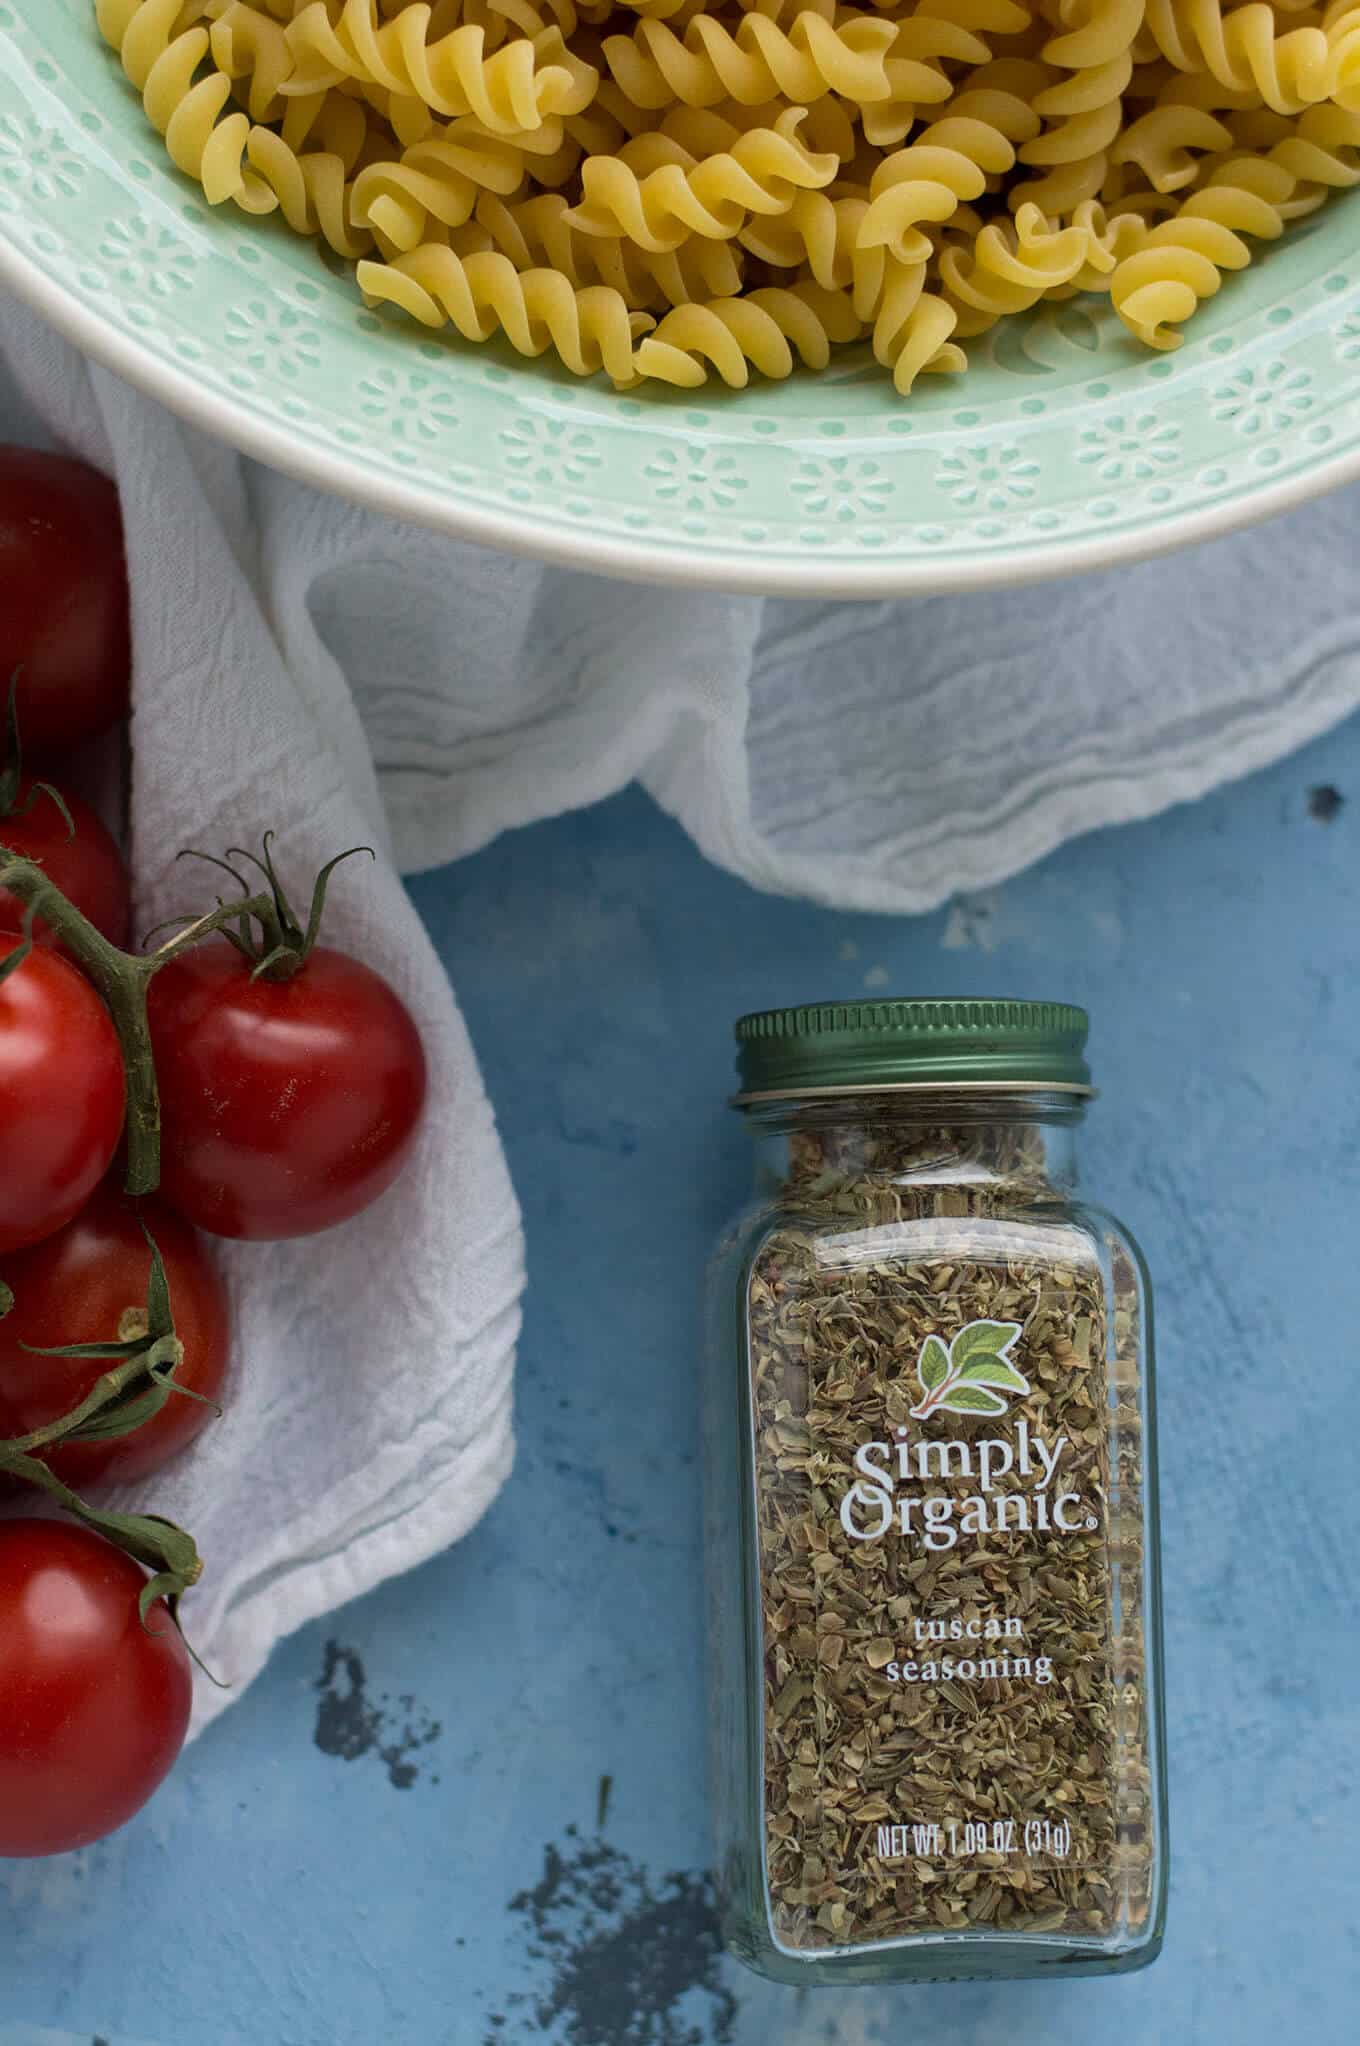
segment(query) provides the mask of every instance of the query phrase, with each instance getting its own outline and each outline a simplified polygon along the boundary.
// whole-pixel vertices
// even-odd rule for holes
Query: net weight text
[[[1014,1819],[967,1821],[918,1822],[907,1825],[886,1825],[877,1827],[877,1851],[880,1859],[929,1859],[947,1854],[951,1859],[1023,1853],[1028,1856],[1045,1855],[1061,1861],[1071,1850],[1071,1825],[1065,1820],[1032,1819],[1023,1823]]]

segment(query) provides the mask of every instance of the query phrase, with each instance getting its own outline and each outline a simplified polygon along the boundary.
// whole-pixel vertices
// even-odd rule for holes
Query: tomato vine
[[[273,912],[273,896],[259,895],[216,908],[196,918],[152,954],[139,956],[114,947],[70,901],[36,862],[24,858],[0,842],[0,887],[25,906],[25,942],[0,963],[0,981],[21,967],[32,948],[32,924],[41,917],[102,998],[118,1035],[127,1081],[126,1141],[127,1147],[126,1191],[133,1196],[154,1192],[160,1179],[160,1118],[158,1086],[147,1013],[148,988],[158,970],[203,938],[252,918],[268,918]]]

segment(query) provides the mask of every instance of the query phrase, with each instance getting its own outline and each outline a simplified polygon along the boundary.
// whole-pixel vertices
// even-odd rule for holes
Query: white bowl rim
[[[88,356],[192,424],[285,475],[358,504],[481,545],[559,566],[623,580],[759,595],[863,600],[958,593],[1050,580],[1135,562],[1226,536],[1360,479],[1360,445],[1287,478],[1237,494],[1225,502],[1169,516],[1155,527],[1075,541],[1063,552],[1053,542],[992,557],[956,562],[829,561],[813,554],[726,561],[601,534],[564,532],[447,496],[413,482],[376,476],[352,457],[298,444],[285,429],[256,416],[248,405],[212,392],[129,336],[122,334],[60,286],[23,252],[0,240],[0,276],[35,312]]]

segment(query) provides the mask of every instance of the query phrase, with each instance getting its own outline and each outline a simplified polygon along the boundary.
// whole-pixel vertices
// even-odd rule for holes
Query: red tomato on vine
[[[192,1682],[188,1651],[164,1604],[152,1604],[144,1626],[138,1605],[149,1579],[137,1563],[87,1528],[60,1521],[23,1519],[0,1524],[0,1857],[28,1857],[66,1852],[98,1840],[133,1818],[163,1780],[182,1748],[190,1713]]]
[[[14,807],[7,813],[0,802],[0,843],[21,858],[40,864],[51,881],[112,945],[122,947],[127,941],[130,917],[130,887],[128,871],[114,839],[93,808],[71,790],[62,791],[58,802],[42,787],[24,779],[16,784]],[[23,908],[0,888],[0,913],[8,912],[16,925],[22,921]],[[39,918],[33,931],[38,944],[56,944],[56,938]]]
[[[168,963],[151,982],[149,1009],[162,1112],[162,1191],[197,1226],[223,1236],[272,1240],[310,1234],[352,1217],[375,1201],[397,1178],[413,1150],[426,1095],[426,1061],[415,1021],[389,984],[360,960],[316,943],[331,863],[318,882],[307,929],[299,927],[278,881],[267,844],[263,862],[274,904],[260,955],[237,936],[201,945]]]
[[[71,964],[51,951],[29,948],[19,934],[0,932],[0,1255],[26,1247],[64,1227],[84,1205],[108,1170],[122,1132],[126,1095],[123,1062],[115,1029],[98,996]]]
[[[13,1294],[13,1310],[0,1321],[0,1436],[25,1436],[76,1410],[109,1365],[102,1359],[33,1354],[38,1350],[101,1343],[145,1330],[153,1240],[162,1260],[183,1360],[173,1374],[176,1386],[158,1412],[124,1436],[64,1442],[41,1452],[45,1464],[77,1492],[100,1482],[125,1483],[146,1478],[189,1444],[214,1417],[229,1358],[229,1319],[225,1288],[204,1244],[191,1227],[162,1201],[149,1197],[133,1202],[108,1180],[72,1222],[42,1243],[5,1260],[4,1277]]]

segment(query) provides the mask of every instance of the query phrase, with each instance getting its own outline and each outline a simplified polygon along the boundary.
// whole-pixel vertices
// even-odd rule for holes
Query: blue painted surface
[[[918,921],[849,916],[759,896],[712,869],[639,795],[521,834],[416,888],[476,1035],[526,1211],[532,1273],[520,1379],[521,1458],[510,1489],[475,1536],[441,1560],[294,1639],[131,1829],[86,1854],[0,1873],[0,2046],[521,2046],[872,2046],[928,2028],[933,2046],[1274,2043],[1282,2031],[1316,2046],[1352,2039],[1360,1970],[1356,1926],[1355,1328],[1360,1324],[1360,1051],[1360,722],[1273,771],[1162,821],[1081,841],[995,894]],[[1159,1285],[1174,1872],[1169,1946],[1152,1971],[1120,1980],[798,1995],[713,1963],[697,1880],[705,1859],[695,1397],[698,1274],[713,1230],[746,1190],[746,1138],[725,1110],[731,1017],[746,1006],[877,989],[1054,994],[1089,1004],[1103,1097],[1085,1134],[1087,1185],[1142,1234]],[[344,1703],[345,1665],[318,1691],[330,1638],[359,1658],[368,1718]],[[1329,824],[1309,815],[1309,789],[1326,782],[1355,797]],[[613,1780],[602,1837],[595,1832],[603,1776]]]

